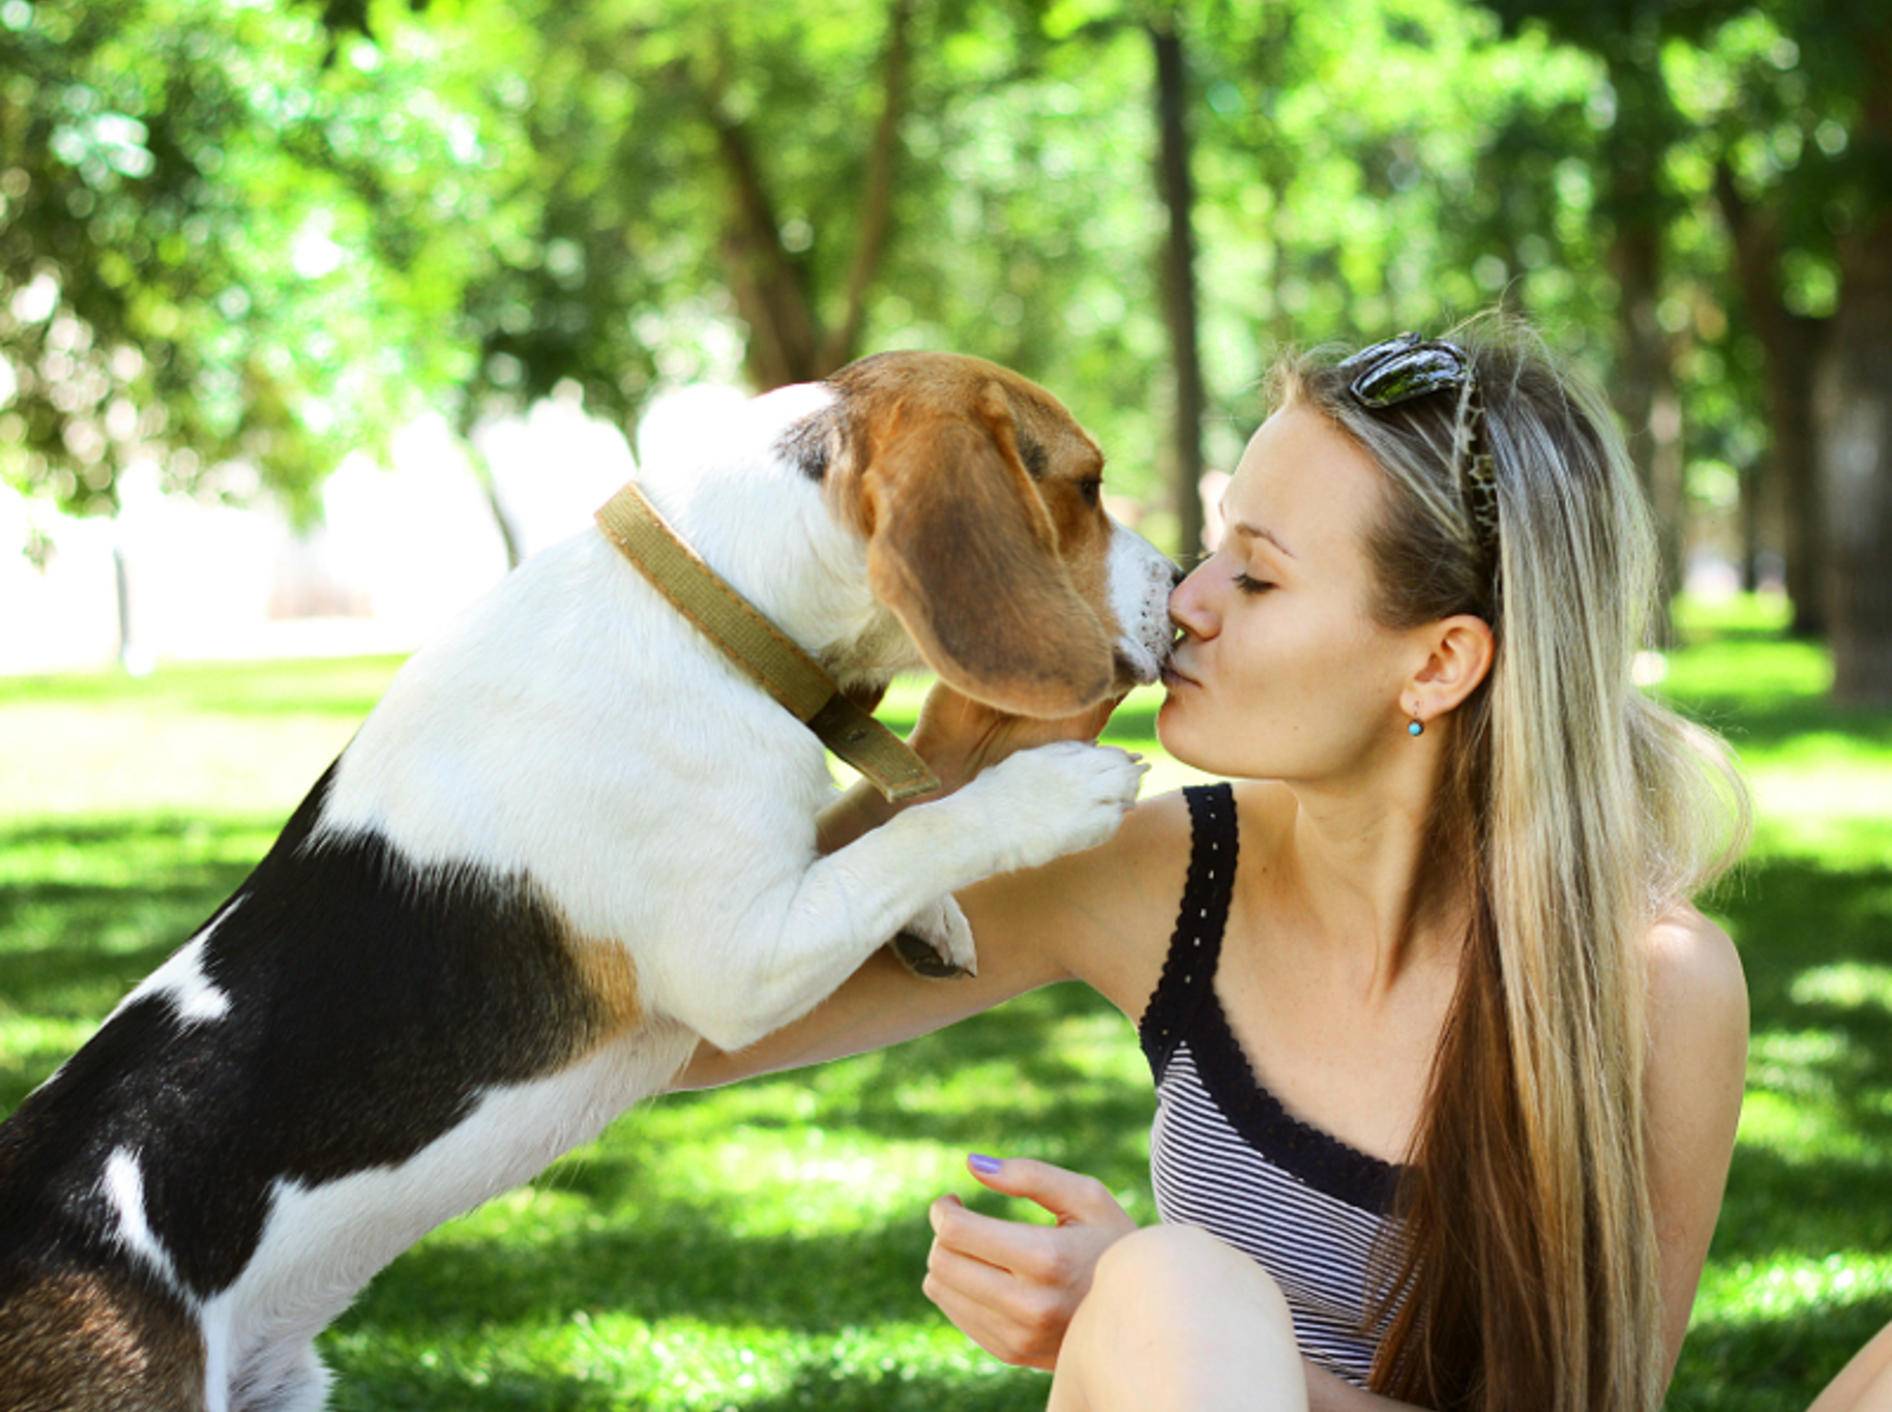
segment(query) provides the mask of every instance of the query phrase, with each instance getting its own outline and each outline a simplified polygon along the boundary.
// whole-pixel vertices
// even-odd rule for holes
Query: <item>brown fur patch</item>
[[[1100,700],[1114,684],[1117,623],[1109,600],[1108,555],[1112,529],[1096,492],[1103,459],[1095,443],[1048,392],[1015,373],[979,359],[947,354],[888,354],[862,360],[834,374],[841,452],[826,483],[838,506],[870,539],[869,568],[876,593],[895,611],[935,671],[966,695],[1009,711],[1048,716],[1068,715]]]
[[[176,1301],[128,1272],[68,1269],[32,1278],[0,1303],[0,1398],[9,1412],[196,1412],[203,1408],[204,1350],[196,1324]]]
[[[575,936],[568,943],[577,972],[577,978],[586,993],[586,1019],[574,1035],[574,1061],[636,1026],[643,1019],[636,968],[627,948],[621,943]]]

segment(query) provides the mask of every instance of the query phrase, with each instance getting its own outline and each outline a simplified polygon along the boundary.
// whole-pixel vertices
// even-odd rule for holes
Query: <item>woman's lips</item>
[[[1199,687],[1200,683],[1196,679],[1179,669],[1173,660],[1163,663],[1161,678],[1165,686],[1173,690],[1179,686],[1184,685]]]

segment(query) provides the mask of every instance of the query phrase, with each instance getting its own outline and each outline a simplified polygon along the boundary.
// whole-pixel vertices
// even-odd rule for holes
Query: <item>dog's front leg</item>
[[[913,806],[839,850],[813,860],[801,875],[753,900],[725,945],[692,949],[690,956],[669,958],[670,1004],[677,1017],[724,1051],[740,1049],[800,1017],[841,984],[877,947],[938,899],[994,873],[1036,866],[1060,855],[1099,845],[1113,834],[1134,801],[1144,767],[1118,749],[1062,742],[1016,753],[943,800]],[[962,933],[950,962],[973,969],[970,935]]]

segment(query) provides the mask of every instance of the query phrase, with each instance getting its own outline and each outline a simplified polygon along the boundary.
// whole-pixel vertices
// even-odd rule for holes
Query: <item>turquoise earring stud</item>
[[[1410,736],[1415,738],[1421,736],[1424,731],[1424,726],[1422,722],[1416,718],[1409,723],[1407,728],[1407,732]]]

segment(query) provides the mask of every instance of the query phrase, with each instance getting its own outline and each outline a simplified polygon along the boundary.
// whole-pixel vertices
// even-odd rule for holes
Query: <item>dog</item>
[[[968,968],[974,941],[950,894],[993,872],[1031,866],[1108,838],[1134,799],[1140,770],[1123,752],[1070,742],[1017,753],[948,796],[916,804],[824,858],[816,849],[816,814],[835,797],[820,741],[725,660],[596,529],[527,560],[444,636],[414,655],[244,883],[173,956],[127,995],[93,1038],[0,1125],[0,1402],[15,1412],[305,1412],[325,1405],[329,1380],[311,1342],[380,1268],[437,1224],[526,1179],[674,1077],[701,1040],[736,1050],[805,1013],[905,925]],[[856,697],[875,700],[894,672],[926,666],[959,691],[1008,712],[1066,716],[1156,676],[1171,638],[1166,606],[1175,566],[1104,514],[1099,449],[1049,393],[1010,371],[966,356],[875,355],[827,379],[766,394],[693,431],[689,450],[641,466],[640,487],[701,556]]]

